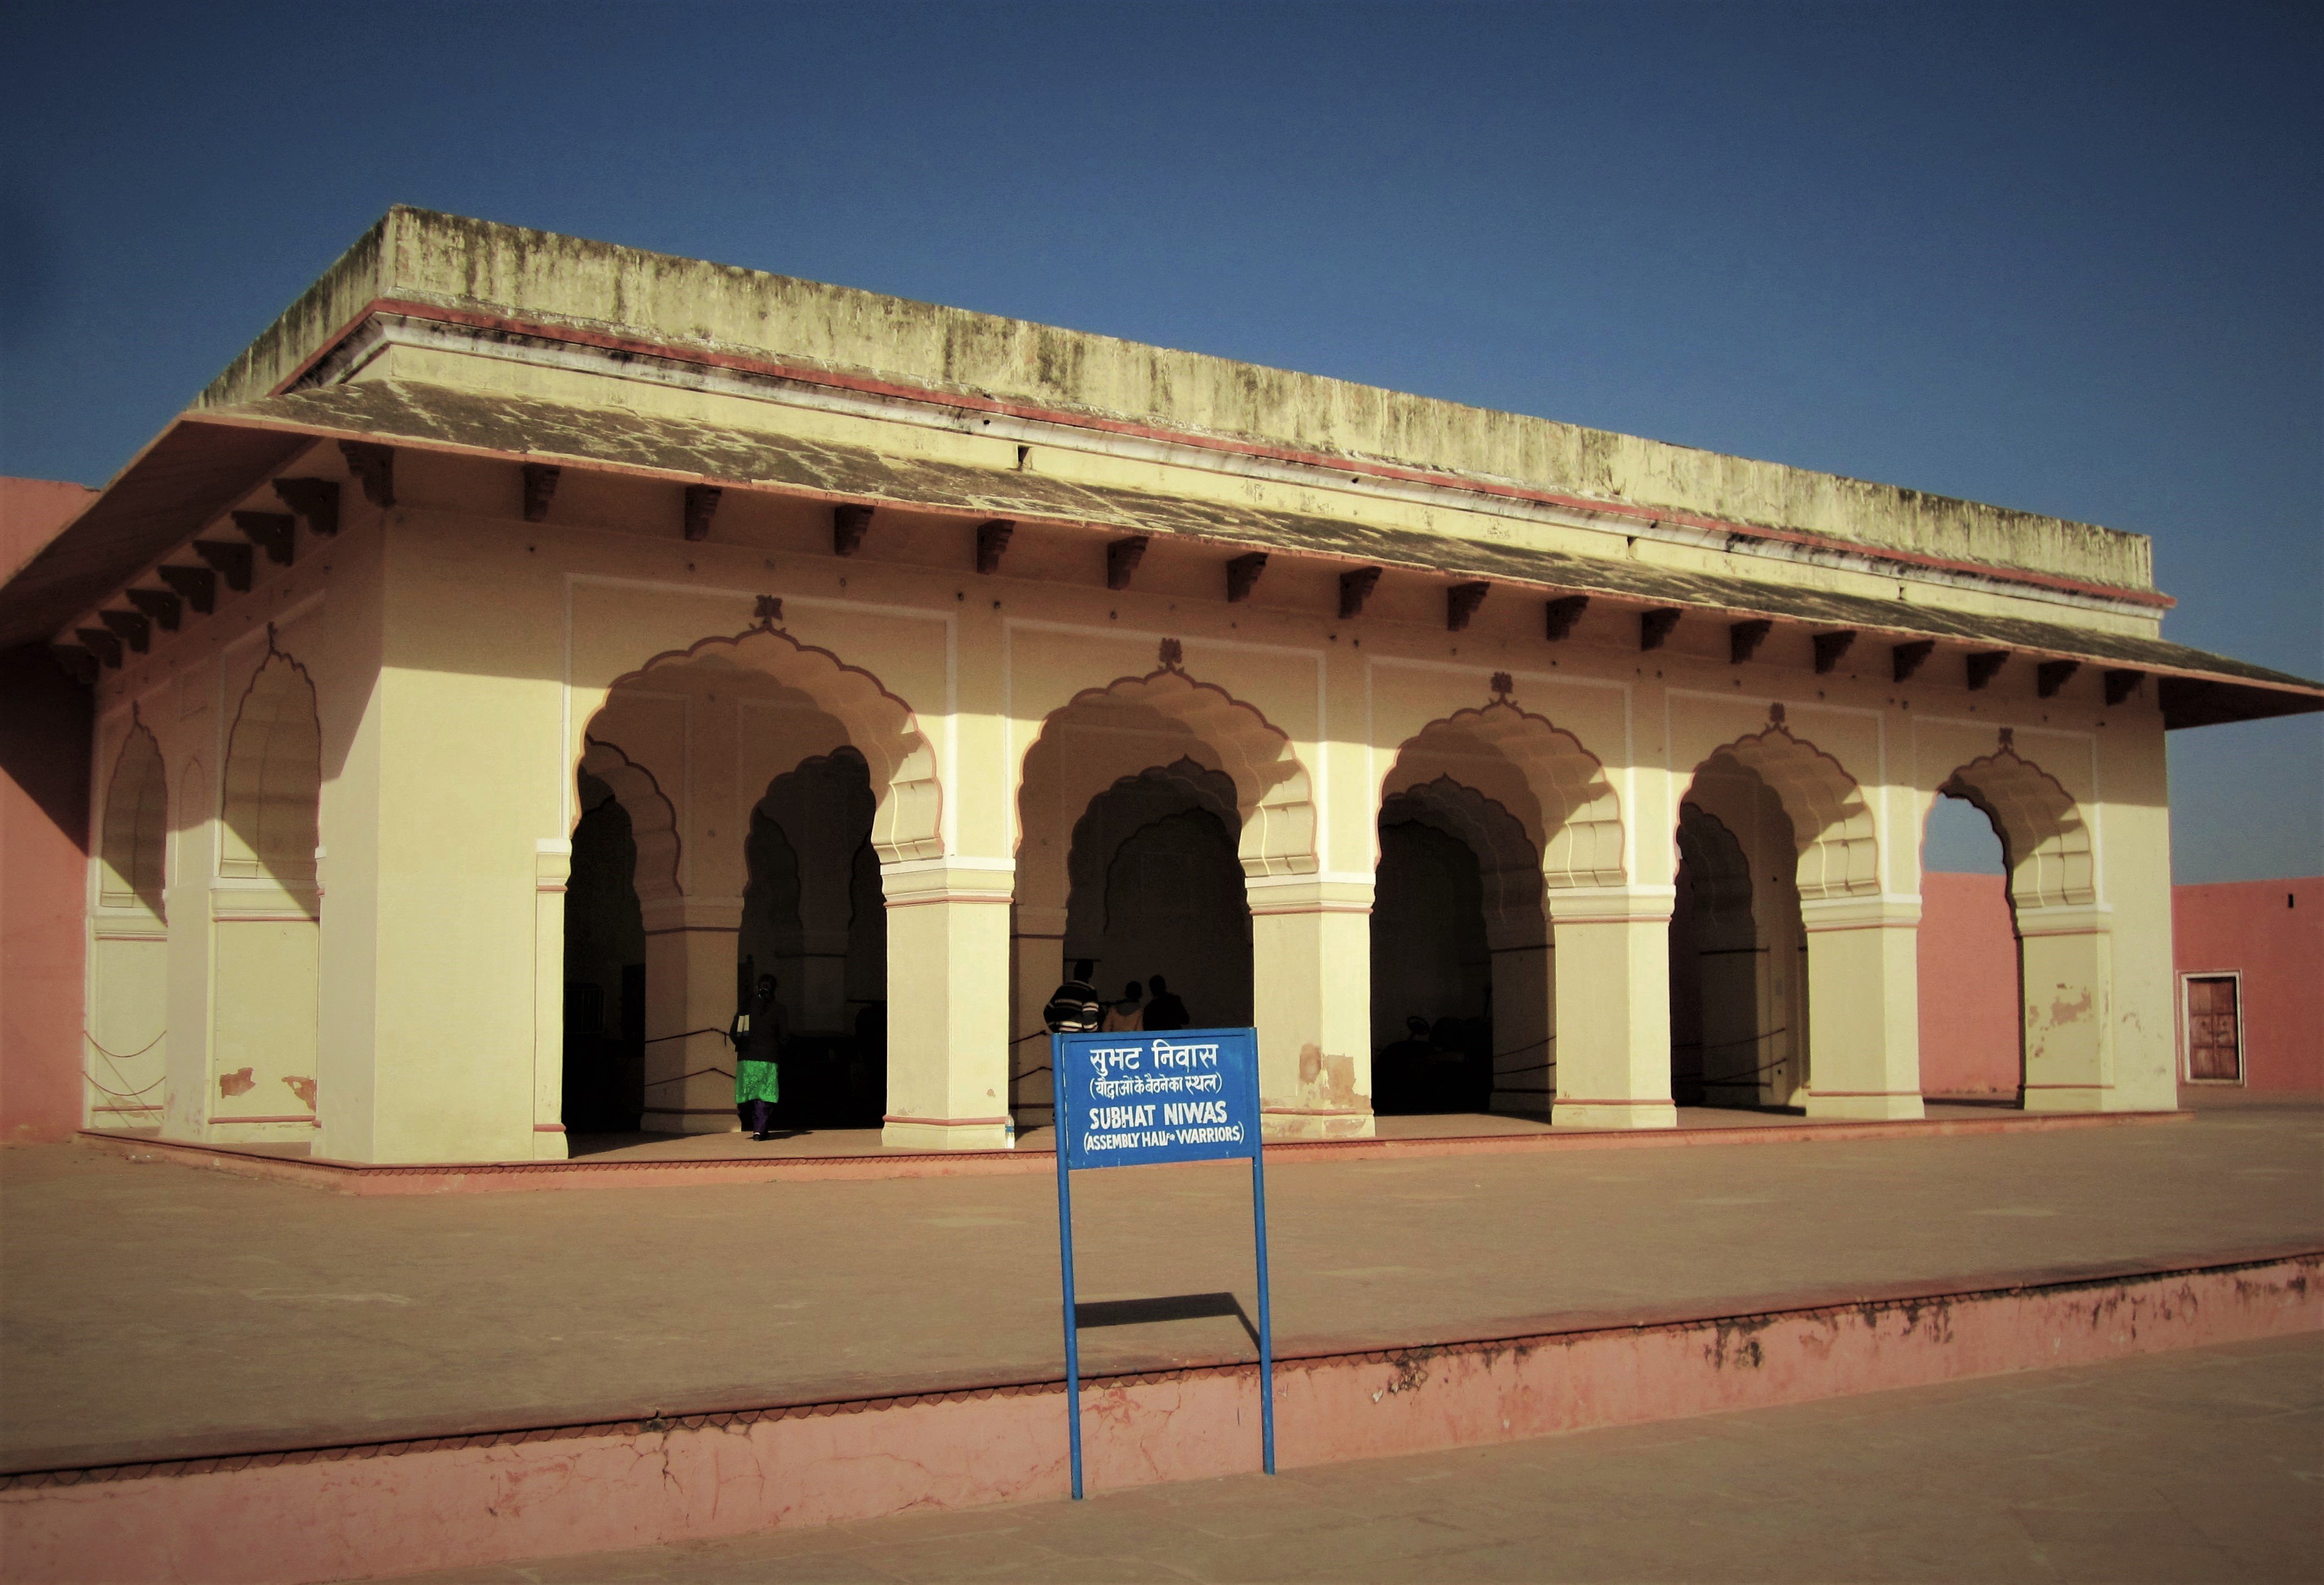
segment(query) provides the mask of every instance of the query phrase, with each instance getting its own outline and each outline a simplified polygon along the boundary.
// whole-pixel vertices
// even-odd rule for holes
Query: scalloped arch
[[[578,769],[609,787],[629,818],[636,855],[632,881],[641,907],[672,900],[682,895],[678,879],[681,845],[674,806],[649,769],[630,760],[617,746],[591,740],[585,749]]]
[[[1938,790],[1965,799],[1985,813],[2001,836],[2009,866],[2012,904],[2020,908],[2088,905],[2095,901],[2095,865],[2089,829],[2078,803],[2054,777],[2008,747],[1959,768]]]
[[[1316,821],[1310,773],[1293,751],[1288,735],[1274,726],[1259,710],[1213,684],[1195,681],[1178,669],[1166,668],[1141,677],[1119,678],[1102,687],[1084,689],[1044,720],[1043,730],[1019,764],[1019,797],[1022,797],[1025,763],[1057,719],[1077,707],[1102,700],[1148,709],[1178,723],[1218,755],[1220,769],[1233,783],[1240,828],[1239,858],[1247,878],[1314,872],[1320,868],[1315,849]]]
[[[1416,786],[1445,779],[1470,787],[1509,814],[1536,850],[1543,883],[1555,889],[1621,885],[1625,879],[1623,824],[1619,800],[1602,763],[1573,734],[1506,701],[1464,709],[1429,723],[1404,743],[1381,785],[1381,803]]]
[[[1877,893],[1879,889],[1877,839],[1872,812],[1858,783],[1836,758],[1778,725],[1729,742],[1705,758],[1705,762],[1723,754],[1755,772],[1775,790],[1793,825],[1798,850],[1797,885],[1803,901]]]
[[[607,703],[626,686],[645,684],[672,668],[727,669],[757,673],[805,695],[846,730],[848,743],[866,760],[877,801],[872,841],[885,862],[942,857],[945,852],[942,826],[943,797],[933,748],[908,702],[890,691],[872,672],[843,661],[829,650],[801,643],[782,631],[761,625],[732,637],[715,636],[699,640],[686,650],[665,651],[613,682],[606,689]]]

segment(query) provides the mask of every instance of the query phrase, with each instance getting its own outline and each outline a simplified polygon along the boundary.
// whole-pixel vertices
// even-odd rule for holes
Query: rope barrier
[[[1706,1086],[1732,1086],[1741,1084],[1788,1065],[1792,1059],[1787,1056],[1739,1074],[1731,1074],[1714,1079],[1706,1075],[1699,1081]],[[1787,1031],[1787,1025],[1761,1035],[1737,1040],[1705,1044],[1699,1048],[1705,1052],[1717,1049],[1729,1049],[1743,1046],[1756,1046],[1761,1041]]]
[[[149,1052],[167,1036],[166,1028],[145,1046],[135,1052],[124,1055],[113,1052],[102,1046],[84,1028],[84,1037],[91,1046],[103,1055],[115,1061],[132,1060]]]
[[[160,1078],[140,1090],[132,1092],[124,1092],[113,1090],[84,1074],[85,1081],[104,1094],[123,1101],[134,1100],[165,1083]]]
[[[641,1044],[648,1045],[688,1038],[703,1035],[715,1035],[723,1038],[728,1036],[728,1030],[715,1028],[700,1028],[681,1033],[652,1037],[644,1040]]]
[[[648,1087],[680,1083],[688,1078],[708,1074],[716,1074],[731,1078],[734,1076],[732,1071],[712,1066],[668,1078],[647,1081]]]
[[[115,1053],[99,1044],[84,1027],[83,1037],[88,1045],[113,1064],[116,1076],[126,1077],[120,1073],[119,1064],[145,1055],[166,1037],[166,1028],[136,1052],[125,1055]],[[133,1101],[166,1083],[166,1074],[139,1090],[124,1092],[113,1089],[85,1073],[83,1076],[86,1082],[104,1094],[119,1101]]]

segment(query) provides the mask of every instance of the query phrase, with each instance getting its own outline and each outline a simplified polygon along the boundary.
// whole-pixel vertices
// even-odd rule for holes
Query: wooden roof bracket
[[[991,520],[978,525],[976,532],[975,566],[979,575],[994,576],[1000,572],[1004,556],[1013,536],[1015,522],[1010,520]]]
[[[1488,581],[1473,581],[1452,585],[1447,587],[1447,631],[1464,631],[1491,589]]]
[[[1832,673],[1852,646],[1858,635],[1852,629],[1813,634],[1813,669],[1819,676]]]
[[[1106,582],[1108,589],[1115,591],[1126,590],[1149,544],[1149,536],[1139,535],[1113,539],[1106,546]]]
[[[1732,622],[1729,626],[1730,664],[1738,666],[1750,660],[1770,633],[1774,625],[1771,620],[1759,619]]]

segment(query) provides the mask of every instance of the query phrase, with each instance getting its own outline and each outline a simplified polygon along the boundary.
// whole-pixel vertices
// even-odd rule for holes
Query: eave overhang
[[[1262,550],[1529,590],[1552,597],[1581,594],[1644,606],[1846,630],[1899,642],[1931,640],[2153,675],[2168,728],[2324,711],[2324,684],[2157,639],[1475,540],[1063,480],[1037,473],[993,471],[763,432],[412,382],[373,381],[303,391],[182,415],[51,542],[0,585],[0,645],[57,640],[68,625],[150,568],[318,439],[358,440],[414,449],[604,470],[672,481],[1074,529],[1196,539],[1239,552]]]

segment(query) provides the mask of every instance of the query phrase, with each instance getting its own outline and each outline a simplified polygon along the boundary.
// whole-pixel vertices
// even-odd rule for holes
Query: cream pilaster
[[[569,1155],[563,1117],[563,1002],[565,935],[565,900],[571,863],[571,842],[561,838],[543,838],[535,842],[534,988],[535,991],[533,1159],[564,1159]]]
[[[936,860],[883,862],[882,881],[888,912],[888,1105],[881,1141],[890,1147],[962,1150],[1003,1148],[1012,1138],[1009,1103],[1010,932],[1014,866],[1004,860]]]
[[[2111,917],[2107,909],[2096,906],[2022,908],[2016,917],[2020,947],[2024,1070],[2023,1106],[2028,1111],[2082,1111],[2125,1109],[2115,1083]]]
[[[1557,1017],[1554,1124],[1628,1129],[1675,1127],[1675,1110],[1670,1092],[1668,928],[1675,896],[1671,886],[1554,889],[1547,894],[1554,929],[1554,1002]]]
[[[1917,897],[1856,896],[1803,899],[1800,908],[1806,934],[1811,1021],[1806,1112],[1813,1118],[1894,1120],[1923,1117],[1919,1069],[1916,947],[1920,905]]]
[[[1259,1037],[1263,1125],[1269,1138],[1368,1138],[1374,1134],[1370,1016],[1370,917],[1374,889],[1370,880],[1323,880],[1312,875],[1247,877],[1253,947],[1254,1018]]]

